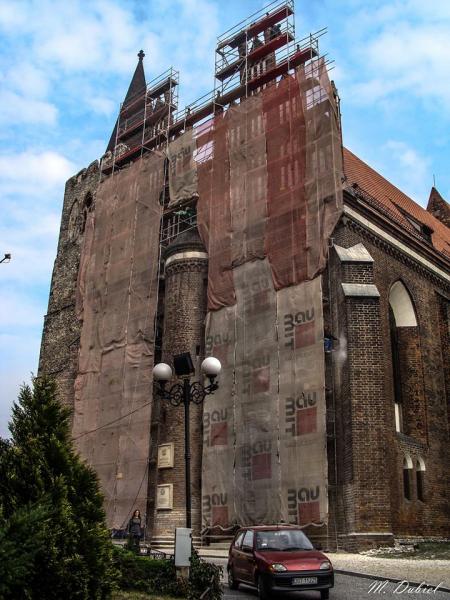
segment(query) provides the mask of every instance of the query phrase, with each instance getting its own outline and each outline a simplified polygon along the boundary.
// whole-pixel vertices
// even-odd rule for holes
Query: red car
[[[230,547],[227,567],[229,587],[236,590],[241,582],[256,587],[261,600],[271,599],[271,594],[291,591],[314,590],[320,591],[322,599],[329,599],[329,589],[334,586],[334,574],[331,562],[322,552],[316,550],[301,529],[294,526],[281,525],[277,526],[259,526],[242,528],[236,534]]]

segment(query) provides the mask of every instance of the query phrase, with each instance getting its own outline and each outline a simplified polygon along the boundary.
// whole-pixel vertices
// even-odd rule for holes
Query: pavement
[[[382,595],[384,600],[391,598],[397,598],[404,593],[410,598],[421,598],[427,592],[416,586],[423,582],[429,586],[434,586],[436,591],[427,593],[427,597],[450,600],[450,560],[389,558],[358,554],[330,552],[326,555],[330,558],[335,570],[335,587],[330,595],[332,599],[362,598],[367,594]],[[226,591],[225,598],[232,600],[256,599],[257,595],[250,587],[242,586],[239,592],[228,591],[226,570],[227,558],[227,552],[223,549],[202,548],[198,551],[202,558],[223,567]],[[299,594],[289,593],[289,600],[317,600],[321,595],[317,592],[303,592]]]
[[[422,598],[425,592],[416,590],[418,588],[407,588],[405,584],[387,582],[337,573],[335,576],[335,586],[330,591],[330,600],[359,600],[373,596],[376,598],[378,596],[383,598],[383,600],[399,600],[399,596],[417,599]],[[238,591],[229,590],[226,585],[224,588],[224,600],[258,600],[257,592],[250,587],[241,585]],[[307,591],[297,593],[291,592],[287,595],[279,596],[280,600],[320,600],[320,593],[316,591]],[[438,588],[435,592],[433,590],[424,596],[436,600],[449,600],[450,594],[442,591]]]

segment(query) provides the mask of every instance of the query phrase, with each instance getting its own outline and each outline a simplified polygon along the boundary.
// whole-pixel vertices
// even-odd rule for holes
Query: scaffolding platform
[[[267,5],[262,9],[254,13],[247,18],[228,30],[218,38],[218,43],[217,50],[221,50],[227,46],[231,48],[236,48],[247,39],[254,37],[265,30],[277,24],[287,18],[294,15],[294,5],[293,0],[279,2],[278,0]]]
[[[137,158],[145,152],[161,148],[188,129],[225,110],[230,105],[256,93],[265,86],[293,72],[295,68],[304,65],[307,70],[311,64],[311,75],[303,84],[312,90],[319,84],[314,76],[314,60],[319,57],[318,39],[326,32],[324,28],[299,40],[295,40],[294,13],[294,0],[276,0],[218,37],[216,52],[214,89],[178,111],[178,71],[170,68],[150,82],[142,93],[120,107],[114,154],[102,160],[102,172],[108,174]]]

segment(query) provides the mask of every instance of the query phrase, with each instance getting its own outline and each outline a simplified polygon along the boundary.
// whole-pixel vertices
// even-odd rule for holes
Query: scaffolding
[[[238,479],[223,477],[224,490],[234,489],[247,519],[254,518],[252,506],[246,504],[253,485],[259,486],[275,518],[287,507],[276,504],[271,484],[283,478],[283,494],[292,486],[306,486],[317,501],[316,482],[300,480],[295,465],[300,452],[311,454],[309,442],[302,445],[300,436],[317,434],[315,478],[321,481],[321,500],[295,507],[288,515],[298,521],[301,509],[305,523],[323,524],[327,514],[326,479],[326,430],[334,429],[334,413],[326,413],[321,275],[328,239],[340,210],[342,192],[333,93],[326,74],[328,59],[319,56],[319,38],[326,33],[326,27],[299,40],[295,39],[294,0],[276,0],[218,37],[216,50],[214,89],[183,108],[178,110],[178,72],[171,67],[120,106],[114,137],[114,148],[101,159],[101,174],[118,176],[104,178],[104,188],[97,201],[104,212],[101,225],[108,233],[119,231],[122,239],[109,239],[106,233],[94,239],[98,252],[115,259],[127,276],[120,279],[135,284],[131,277],[137,268],[145,289],[151,289],[148,306],[139,306],[138,289],[132,289],[136,299],[128,306],[127,320],[137,322],[150,340],[153,317],[157,328],[157,309],[163,251],[178,235],[197,228],[209,255],[208,291],[211,295],[209,331],[213,340],[228,331],[229,346],[217,347],[217,354],[225,352],[224,368],[230,369],[224,381],[238,383],[240,396],[223,385],[216,398],[218,408],[229,404],[230,414],[236,414],[242,426],[237,447],[230,444],[230,454],[224,457],[222,475],[237,464]],[[179,201],[169,188],[171,148],[186,139],[177,149],[184,172],[196,170],[195,186],[185,186]],[[124,295],[131,293],[118,284],[115,298],[94,268],[103,269],[102,263],[93,264],[90,274],[94,292],[101,288],[112,321],[120,312]],[[125,496],[110,463],[104,479],[112,483],[110,497],[120,522],[135,503]],[[131,224],[151,248],[137,260],[116,260],[132,247],[125,242],[131,229]],[[275,413],[272,398],[286,398],[300,389],[312,404],[295,408],[279,404]],[[211,532],[216,526],[226,532],[242,515],[212,516],[205,523]],[[130,367],[130,420],[148,381],[132,380]],[[271,448],[247,465],[247,441],[256,435],[256,441]],[[211,471],[220,472],[220,455],[206,455]],[[148,461],[137,493],[146,498],[146,484]],[[137,373],[150,373],[151,355],[142,351],[146,364]],[[139,188],[144,196],[151,190],[151,206],[140,203]],[[123,444],[117,455],[126,447],[126,436],[116,427]],[[269,436],[279,428],[282,444]],[[104,373],[113,373],[117,366],[105,364]],[[94,387],[84,399],[100,397]],[[91,348],[86,330],[86,362]],[[119,513],[115,507],[116,497],[122,493]],[[122,220],[122,210],[128,206],[128,221]],[[300,321],[286,329],[294,314]],[[257,321],[269,324],[263,331],[257,328]],[[274,335],[278,323],[284,323],[285,329]],[[146,257],[152,255],[152,269],[150,274]],[[89,440],[88,452],[98,452]],[[110,198],[114,198],[115,210],[110,211]],[[139,186],[129,184],[139,176]],[[315,394],[321,412],[315,408]],[[299,313],[299,305],[309,307]]]
[[[179,73],[172,67],[149,83],[145,91],[120,106],[114,151],[102,157],[101,173],[108,174],[141,156],[143,152],[163,148],[167,143],[194,126],[221,112],[231,105],[253,94],[290,73],[297,67],[312,65],[319,54],[319,39],[328,29],[323,28],[301,39],[295,39],[294,0],[275,0],[218,37],[215,55],[215,68],[214,89],[178,110],[178,93]],[[325,65],[329,67],[330,61],[322,55]]]
[[[171,67],[149,83],[144,91],[131,99],[126,103],[121,103],[117,122],[115,143],[113,152],[106,153],[101,162],[101,172],[107,175],[122,167],[126,163],[139,157],[145,152],[163,147],[169,139],[169,130],[173,122],[173,116],[178,107],[178,94],[179,72]]]

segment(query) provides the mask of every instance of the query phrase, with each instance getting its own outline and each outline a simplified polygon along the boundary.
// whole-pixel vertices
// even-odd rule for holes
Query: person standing
[[[128,527],[129,541],[131,546],[133,550],[139,553],[139,547],[141,535],[141,517],[139,509],[136,509],[133,514],[129,521]]]

